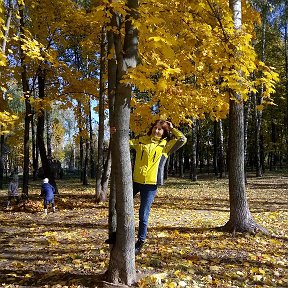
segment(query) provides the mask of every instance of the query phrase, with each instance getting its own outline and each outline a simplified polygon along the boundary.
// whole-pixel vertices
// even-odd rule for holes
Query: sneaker
[[[137,255],[141,252],[140,251],[142,248],[144,244],[144,241],[143,241],[139,239],[135,244],[135,255]]]
[[[44,209],[44,214],[47,215],[48,214],[48,210],[46,209]]]

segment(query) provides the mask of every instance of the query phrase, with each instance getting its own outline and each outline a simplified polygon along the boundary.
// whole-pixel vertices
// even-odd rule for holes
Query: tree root
[[[268,230],[262,226],[260,224],[256,223],[254,219],[250,218],[248,221],[242,222],[232,221],[231,219],[223,226],[218,228],[220,231],[232,233],[234,236],[236,233],[237,232],[242,233],[246,233],[255,235],[259,233],[261,234],[268,235],[270,234]]]

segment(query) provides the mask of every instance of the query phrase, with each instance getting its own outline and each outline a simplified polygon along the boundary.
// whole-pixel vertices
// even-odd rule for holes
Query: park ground
[[[268,174],[262,178],[248,177],[247,192],[251,212],[258,223],[269,229],[270,235],[226,234],[213,229],[225,224],[229,218],[228,179],[217,179],[212,176],[200,177],[197,182],[192,182],[188,179],[169,178],[165,186],[160,188],[152,208],[147,242],[141,254],[135,257],[138,281],[134,287],[288,287],[288,273],[287,269],[288,247],[288,173]],[[30,199],[25,208],[15,207],[5,210],[6,190],[0,190],[1,207],[0,212],[0,287],[117,287],[101,281],[101,275],[106,271],[109,261],[109,245],[104,244],[107,234],[108,202],[98,204],[94,203],[94,185],[83,186],[75,180],[65,179],[58,181],[60,196],[56,198],[57,213],[50,211],[47,216],[43,214],[42,202],[40,198],[40,180],[30,184]],[[135,198],[135,225],[138,226],[137,213],[139,205],[139,198]]]

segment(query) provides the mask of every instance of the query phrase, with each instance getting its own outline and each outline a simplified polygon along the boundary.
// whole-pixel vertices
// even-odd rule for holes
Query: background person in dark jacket
[[[47,214],[48,212],[48,205],[51,204],[52,206],[53,212],[55,212],[55,208],[54,197],[55,189],[52,185],[48,183],[49,181],[49,179],[47,178],[45,178],[41,187],[41,195],[39,196],[42,196],[44,200],[44,213]]]
[[[18,194],[18,176],[13,174],[11,176],[11,180],[8,187],[8,196],[7,209],[10,205],[12,200],[14,199],[16,200],[16,204],[18,205],[20,200]]]

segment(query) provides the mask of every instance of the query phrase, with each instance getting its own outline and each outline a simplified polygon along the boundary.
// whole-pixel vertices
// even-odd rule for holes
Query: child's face
[[[157,124],[153,127],[152,132],[152,136],[158,137],[162,137],[164,132],[163,127],[162,129],[162,125],[158,124]]]

